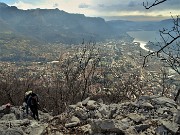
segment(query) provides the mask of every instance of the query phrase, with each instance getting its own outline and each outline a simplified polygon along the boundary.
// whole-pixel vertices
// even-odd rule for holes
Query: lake
[[[160,36],[158,31],[129,31],[131,32],[127,32],[130,36],[134,38],[134,42],[138,42],[140,43],[140,47],[145,50],[149,51],[150,50],[145,47],[145,46],[149,41],[153,42],[157,42],[160,41]]]

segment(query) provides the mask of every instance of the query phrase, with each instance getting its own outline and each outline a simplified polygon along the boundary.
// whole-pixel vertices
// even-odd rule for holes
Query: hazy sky
[[[21,9],[25,9],[44,8],[58,8],[67,12],[72,13],[79,13],[84,14],[87,16],[98,16],[103,17],[106,19],[115,19],[146,20],[152,20],[170,18],[171,15],[180,15],[180,0],[168,0],[165,2],[157,6],[150,9],[151,10],[147,10],[143,7],[142,3],[147,1],[150,3],[154,1],[155,0],[0,0],[0,2],[5,2],[6,4],[16,6]]]

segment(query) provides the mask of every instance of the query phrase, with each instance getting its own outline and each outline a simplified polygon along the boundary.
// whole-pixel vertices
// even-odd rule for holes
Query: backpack
[[[24,101],[27,105],[27,103],[29,97],[32,93],[32,91],[27,91],[25,94]]]
[[[29,95],[25,95],[24,102],[27,104],[28,99],[31,94],[27,94]]]
[[[31,95],[31,101],[30,105],[33,106],[37,106],[38,104],[38,98],[37,94],[33,93]]]

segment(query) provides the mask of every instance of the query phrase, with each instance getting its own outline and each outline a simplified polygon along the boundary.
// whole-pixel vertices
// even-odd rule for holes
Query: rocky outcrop
[[[44,131],[48,125],[47,121],[53,117],[48,114],[49,113],[44,113],[40,111],[39,110],[40,117],[40,121],[33,120],[31,116],[27,116],[24,110],[21,109],[21,107],[9,107],[3,106],[1,107],[0,108],[0,135],[41,135]]]
[[[48,128],[49,126],[48,132],[49,134],[54,132],[57,134],[84,134],[101,135],[105,134],[128,135],[146,135],[144,134],[153,135],[162,135],[166,134],[171,135],[180,134],[180,122],[179,124],[180,116],[180,107],[171,99],[163,97],[157,96],[141,96],[137,101],[133,102],[129,102],[117,104],[111,104],[107,105],[100,102],[93,101],[88,98],[81,102],[79,102],[75,105],[70,105],[67,113],[63,113],[63,115],[59,115],[56,119],[53,118],[49,123]]]
[[[173,135],[180,135],[180,107],[172,100],[168,98],[157,96],[141,96],[137,101],[133,102],[128,102],[116,104],[104,104],[101,100],[97,101],[92,100],[89,98],[85,99],[85,100],[74,105],[70,105],[66,112],[63,113],[54,117],[50,116],[48,113],[44,113],[40,111],[40,121],[34,120],[30,117],[25,116],[24,112],[18,107],[12,107],[9,111],[2,107],[0,109],[0,135],[62,135],[66,134],[67,135],[71,134],[78,135],[110,135]]]

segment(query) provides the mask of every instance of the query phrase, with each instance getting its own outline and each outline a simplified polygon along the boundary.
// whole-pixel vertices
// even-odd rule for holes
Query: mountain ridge
[[[73,44],[80,43],[84,39],[88,41],[93,39],[98,42],[107,39],[116,38],[120,39],[121,36],[126,34],[127,31],[152,30],[158,31],[162,26],[166,26],[170,27],[169,23],[171,19],[159,21],[146,22],[141,22],[118,20],[106,21],[100,17],[88,17],[83,14],[79,14],[71,13],[66,12],[57,8],[55,9],[39,9],[41,8],[24,10],[18,8],[14,6],[9,6],[4,3],[0,3],[0,26],[6,26],[3,31],[7,32],[5,31],[7,26],[7,31],[11,31],[13,33],[19,34],[42,42],[51,43],[67,43],[65,44],[75,43]]]
[[[35,39],[41,40],[47,42],[62,42],[67,43],[68,41],[72,41],[76,42],[77,38],[78,39],[82,41],[82,38],[89,39],[93,38],[98,41],[104,39],[108,37],[111,37],[111,35],[115,35],[115,31],[113,31],[111,27],[107,24],[103,18],[97,17],[86,17],[85,15],[81,14],[71,14],[64,11],[62,11],[58,9],[37,9],[21,10],[16,7],[12,6],[6,6],[5,4],[1,4],[0,9],[0,20],[2,20],[8,24],[14,31],[13,32],[22,34],[23,35],[31,37]]]
[[[53,44],[60,45],[62,42],[65,46],[69,44],[79,44],[83,41],[87,42],[91,41],[95,42],[104,41],[107,39],[116,39],[131,42],[133,38],[126,33],[129,31],[139,31],[143,30],[150,31],[154,30],[158,31],[163,25],[170,27],[172,20],[164,20],[157,22],[135,22],[131,21],[119,20],[106,21],[100,17],[88,17],[83,14],[68,13],[62,10],[57,9],[31,9],[25,10],[19,9],[14,6],[9,6],[4,3],[0,3],[0,53],[0,60],[7,61],[19,61],[23,60],[30,61],[39,61],[39,59],[43,59],[44,62],[44,56],[41,55],[49,50],[45,48],[51,47],[52,49]],[[41,57],[36,60],[36,59],[38,54]],[[19,45],[24,45],[24,49]]]

